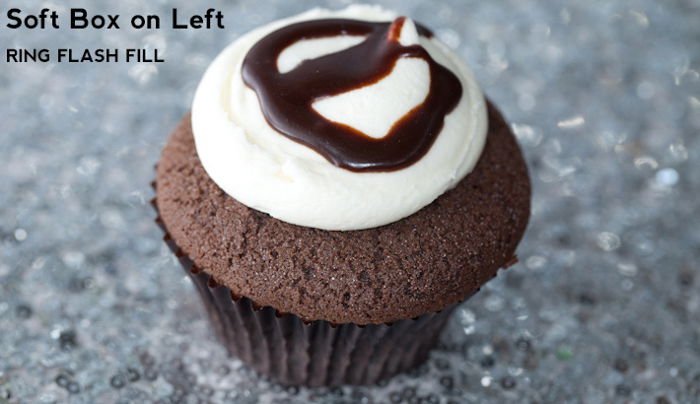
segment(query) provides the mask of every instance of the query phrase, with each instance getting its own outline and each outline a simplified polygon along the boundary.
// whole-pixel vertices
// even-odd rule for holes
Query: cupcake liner
[[[435,313],[428,313],[413,319],[405,319],[389,324],[356,325],[352,323],[336,324],[321,320],[306,322],[294,314],[282,313],[269,306],[258,306],[248,298],[236,295],[227,287],[219,284],[210,274],[198,267],[177,245],[170,235],[160,216],[155,198],[152,203],[158,215],[156,221],[165,233],[164,239],[194,283],[200,295],[216,336],[231,355],[236,357],[260,373],[286,385],[326,386],[372,384],[418,365],[427,359],[430,349],[434,347],[445,324],[456,305]]]

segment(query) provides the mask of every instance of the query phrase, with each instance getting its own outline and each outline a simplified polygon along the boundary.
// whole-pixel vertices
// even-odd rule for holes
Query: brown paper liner
[[[427,359],[429,352],[436,344],[440,333],[456,305],[435,313],[424,314],[414,319],[405,319],[389,324],[358,325],[353,323],[335,324],[321,320],[306,322],[296,315],[281,313],[269,306],[260,307],[248,298],[236,296],[228,287],[218,284],[212,276],[197,266],[175,243],[160,217],[155,198],[151,203],[158,214],[156,221],[165,233],[164,239],[194,283],[200,295],[216,336],[231,355],[236,357],[260,373],[287,385],[326,386],[372,384],[419,365]]]

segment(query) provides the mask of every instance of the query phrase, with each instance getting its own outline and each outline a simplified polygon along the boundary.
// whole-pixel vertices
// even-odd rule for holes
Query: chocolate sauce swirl
[[[270,125],[285,136],[315,150],[336,166],[355,172],[370,172],[393,171],[412,165],[427,153],[442,129],[445,117],[457,106],[462,94],[461,82],[450,70],[436,62],[421,45],[402,46],[398,41],[405,18],[399,18],[392,23],[386,22],[381,23],[342,19],[311,20],[290,25],[269,34],[252,47],[243,61],[242,74],[244,82],[257,93],[264,116]],[[351,127],[327,120],[312,108],[312,104],[320,98],[337,95],[376,83],[391,73],[398,59],[404,57],[422,58],[429,66],[430,76],[429,92],[423,103],[413,109],[394,124],[387,135],[379,139],[373,138]],[[279,54],[287,47],[301,40],[335,36],[356,35],[367,37],[364,41],[345,50],[302,62],[290,72],[280,74],[276,65]],[[429,37],[433,35],[425,27],[417,25],[419,35]]]

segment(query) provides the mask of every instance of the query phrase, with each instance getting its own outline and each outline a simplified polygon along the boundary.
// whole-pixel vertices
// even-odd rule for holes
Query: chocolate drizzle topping
[[[270,125],[285,136],[315,150],[336,166],[356,172],[392,171],[407,167],[416,162],[427,153],[443,126],[445,116],[455,108],[461,98],[462,88],[460,81],[452,72],[432,59],[421,45],[401,46],[399,39],[405,18],[401,17],[392,23],[386,22],[381,23],[342,19],[311,20],[290,25],[273,32],[262,39],[251,48],[243,61],[242,72],[244,82],[257,93],[264,116]],[[312,108],[312,103],[321,98],[340,94],[373,84],[390,74],[400,57],[422,58],[430,67],[430,90],[423,103],[413,109],[394,124],[387,135],[379,139],[372,138],[351,127],[327,120]],[[366,36],[364,41],[345,50],[302,62],[290,72],[280,74],[277,68],[277,57],[284,49],[300,40],[341,35]],[[431,37],[432,33],[423,26],[417,25],[420,36]]]

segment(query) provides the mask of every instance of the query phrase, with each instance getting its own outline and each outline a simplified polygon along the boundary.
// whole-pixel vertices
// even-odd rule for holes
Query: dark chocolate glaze
[[[370,172],[398,170],[413,164],[426,154],[442,129],[445,116],[455,108],[463,94],[460,81],[450,70],[434,61],[421,45],[402,46],[398,41],[405,18],[399,18],[392,23],[386,22],[379,23],[344,19],[328,19],[307,21],[290,25],[273,32],[262,39],[251,48],[243,61],[242,72],[244,82],[257,93],[264,116],[270,125],[285,136],[315,150],[336,166],[356,172]],[[340,94],[373,84],[390,74],[400,57],[413,57],[425,60],[429,66],[431,83],[428,95],[422,104],[416,107],[394,124],[388,134],[383,138],[375,139],[351,127],[327,120],[312,108],[312,103],[321,98]],[[284,49],[300,40],[336,36],[340,35],[367,36],[364,41],[345,50],[303,62],[290,72],[280,73],[277,69],[277,58]],[[417,25],[419,34],[429,38],[432,34],[425,27]]]

